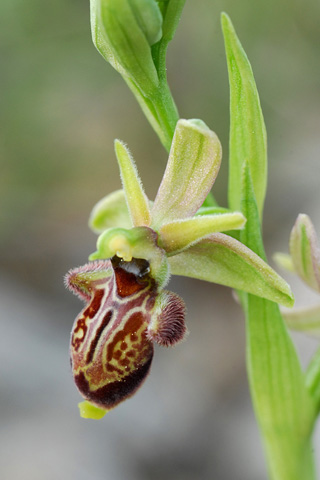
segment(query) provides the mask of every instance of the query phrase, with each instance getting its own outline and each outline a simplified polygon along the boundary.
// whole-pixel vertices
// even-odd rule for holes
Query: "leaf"
[[[179,120],[176,127],[167,166],[152,209],[152,226],[156,230],[164,223],[193,216],[203,203],[215,180],[219,170],[221,159],[221,145],[217,136],[201,120]]]
[[[258,94],[251,66],[227,14],[222,14],[222,23],[228,67],[230,88],[230,131],[229,154],[229,205],[232,210],[239,210],[241,201],[241,185],[239,181],[241,174],[243,161],[248,161],[260,217],[261,219],[267,183],[267,156],[266,131]]]
[[[117,139],[115,142],[115,149],[120,169],[121,177],[128,207],[132,221],[134,226],[150,226],[151,221],[148,197],[146,196],[133,159],[131,156],[129,151],[125,145]]]
[[[238,241],[227,235],[220,233],[216,233],[201,241],[183,252],[169,258],[169,262],[172,274],[186,276],[200,279],[224,285],[250,293],[282,304],[286,306],[292,306],[294,302],[291,290],[287,283],[268,265],[256,254]]]
[[[96,233],[102,233],[104,230],[115,227],[132,228],[132,222],[126,201],[124,190],[122,189],[114,192],[104,197],[94,206],[89,218],[89,226],[91,230]]]
[[[236,229],[243,228],[246,220],[242,214],[238,212],[233,212],[231,213],[201,216],[168,223],[162,226],[159,231],[160,236],[159,238],[160,246],[165,249],[167,253],[173,255],[182,250],[186,249],[192,244],[213,233],[218,232]]]
[[[295,270],[302,279],[304,281],[312,288],[320,293],[320,251],[316,234],[314,227],[309,217],[304,214],[300,214],[297,219],[290,236],[290,241],[289,243],[291,256]]]

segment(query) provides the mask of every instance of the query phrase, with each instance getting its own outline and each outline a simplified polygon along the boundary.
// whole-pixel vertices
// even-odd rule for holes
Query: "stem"
[[[269,469],[270,479],[275,480],[316,480],[313,453],[310,439],[302,445],[298,442],[296,446],[291,442],[289,449],[287,439],[285,434],[282,442],[281,436],[277,433],[276,435],[265,435],[265,446]]]
[[[314,405],[304,386],[304,377],[293,344],[284,324],[277,304],[262,299],[248,294],[245,304],[247,327],[247,359],[250,388],[257,419],[261,430],[265,448],[271,480],[315,480],[315,474],[314,463],[310,440],[312,431],[314,415]]]
[[[166,81],[161,82],[157,90],[152,97],[148,98],[144,96],[140,89],[129,79],[124,77],[124,79],[135,96],[142,110],[160,139],[161,143],[169,153],[176,124],[179,118],[177,109]]]

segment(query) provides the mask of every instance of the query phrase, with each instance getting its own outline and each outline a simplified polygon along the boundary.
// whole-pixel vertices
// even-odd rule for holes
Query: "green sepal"
[[[87,401],[83,401],[78,404],[79,409],[81,418],[98,420],[102,418],[106,415],[107,411],[107,410],[99,408]]]
[[[149,226],[151,222],[151,218],[149,205],[149,201],[143,189],[142,183],[139,177],[135,163],[126,146],[120,140],[115,140],[115,150],[119,166],[123,186],[130,215],[132,220],[133,226]]]
[[[196,242],[213,233],[230,230],[243,228],[246,220],[242,214],[237,212],[221,214],[200,216],[173,222],[162,225],[159,231],[159,242],[161,247],[170,255],[174,255],[178,252],[184,250]]]
[[[295,270],[302,280],[315,290],[320,292],[320,251],[316,234],[314,227],[309,217],[304,214],[300,214],[297,219],[290,236],[290,243],[289,241],[290,252]]]
[[[119,228],[115,228],[104,231],[98,238],[97,245],[97,251],[93,253],[89,256],[89,260],[95,260],[111,258],[116,255],[126,261],[130,261],[134,258],[147,260],[150,265],[150,275],[156,281],[159,286],[163,286],[168,282],[169,276],[169,271],[168,262],[164,250],[157,245],[157,235],[154,231],[147,227],[136,227],[129,230]]]
[[[233,213],[231,209],[226,208],[217,206],[212,206],[208,207],[206,206],[202,206],[196,213],[195,215],[198,216],[212,215],[229,213]]]
[[[201,206],[212,186],[218,173],[221,161],[221,145],[217,136],[200,120],[181,120],[177,123],[166,169],[152,209],[152,226],[156,231],[162,224],[193,216]]]
[[[283,252],[276,252],[272,257],[275,263],[279,266],[288,271],[292,273],[295,273],[295,269],[293,263],[292,258],[290,255],[282,253]]]
[[[308,335],[320,338],[320,307],[318,304],[317,306],[309,307],[297,308],[290,311],[283,311],[282,314],[285,321],[288,327],[293,330],[302,332]]]
[[[192,246],[183,252],[169,258],[169,262],[172,274],[191,277],[216,283],[240,290],[280,303],[285,306],[291,307],[294,302],[293,296],[289,286],[272,268],[250,249],[235,239],[227,235],[221,233],[213,234],[209,237]]]
[[[230,131],[229,154],[229,204],[231,209],[239,211],[241,202],[241,185],[240,180],[243,162],[248,160],[260,218],[262,214],[267,182],[267,156],[266,131],[259,98],[251,66],[238,38],[230,19],[226,14],[222,14],[221,20],[225,43],[225,47],[228,66],[230,89]]]
[[[127,204],[125,194],[123,189],[111,193],[100,200],[92,209],[89,219],[89,226],[92,231],[96,233],[101,233],[108,228],[120,227],[128,229],[133,227],[132,221],[130,215]]]

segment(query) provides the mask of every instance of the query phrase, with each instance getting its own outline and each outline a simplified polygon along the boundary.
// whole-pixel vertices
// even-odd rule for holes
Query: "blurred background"
[[[167,156],[120,76],[99,55],[91,42],[88,0],[56,0],[52,2],[37,0],[0,0],[0,123],[1,176],[0,181],[0,287],[1,305],[0,372],[1,378],[0,473],[4,480],[163,480],[266,480],[264,458],[248,390],[245,366],[245,337],[243,316],[227,288],[181,278],[173,278],[169,287],[187,300],[189,333],[188,341],[173,349],[157,348],[151,375],[137,395],[111,412],[100,423],[79,418],[77,404],[80,399],[71,377],[68,354],[69,333],[74,319],[82,307],[79,300],[63,289],[63,275],[69,268],[83,264],[94,249],[96,238],[87,228],[87,219],[93,205],[104,195],[120,187],[118,169],[113,150],[113,140],[117,137],[127,142],[135,158],[148,195],[153,198],[163,173]],[[277,250],[287,251],[290,230],[298,213],[309,213],[320,235],[320,33],[319,29],[320,7],[318,0],[243,0],[239,3],[232,0],[187,0],[181,22],[168,54],[168,78],[182,118],[202,118],[220,137],[224,150],[224,161],[213,191],[219,202],[226,206],[229,110],[227,73],[219,15],[224,10],[231,16],[254,70],[267,126],[270,165],[264,227],[268,256]],[[299,305],[316,303],[317,299],[294,278],[288,276]],[[304,366],[317,345],[316,341],[295,334],[295,339]],[[315,445],[320,463],[320,435],[316,433]]]

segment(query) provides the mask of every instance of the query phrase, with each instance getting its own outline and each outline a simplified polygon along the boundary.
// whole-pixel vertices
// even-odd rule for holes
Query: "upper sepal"
[[[195,214],[202,204],[214,183],[220,167],[222,151],[220,142],[216,134],[212,131],[200,120],[186,120],[180,119],[177,124],[166,169],[152,208],[152,226],[156,231],[162,224],[189,217]]]
[[[216,283],[247,292],[290,307],[293,307],[294,299],[290,287],[272,268],[250,249],[238,241],[227,235],[220,233],[216,233],[194,245],[180,254],[170,257],[169,262],[172,274],[186,276],[200,279]]]
[[[320,292],[320,251],[316,234],[314,227],[309,217],[304,214],[300,214],[297,219],[290,236],[290,243],[289,241],[290,252],[295,270],[298,274],[310,287],[319,292]]]

